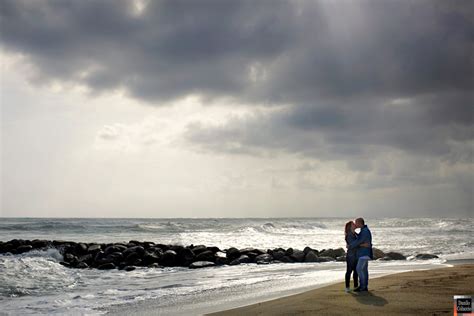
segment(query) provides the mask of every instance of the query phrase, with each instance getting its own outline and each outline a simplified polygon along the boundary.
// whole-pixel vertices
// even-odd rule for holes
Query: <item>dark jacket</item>
[[[350,231],[347,236],[345,238],[346,243],[349,244],[357,240],[358,235],[356,233],[352,233]],[[357,249],[359,248],[354,248],[350,249],[347,249],[346,257],[352,257],[356,258],[357,256]]]
[[[359,258],[363,256],[369,256],[372,260],[373,258],[372,241],[372,236],[370,231],[366,224],[362,227],[357,239],[350,243],[349,242],[349,246],[348,251],[352,249],[357,249],[357,257]],[[369,247],[359,247],[360,244],[365,243],[366,241],[369,245]]]

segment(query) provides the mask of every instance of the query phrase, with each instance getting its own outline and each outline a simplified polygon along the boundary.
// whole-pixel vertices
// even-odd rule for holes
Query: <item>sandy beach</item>
[[[466,264],[446,268],[400,273],[374,279],[369,283],[369,292],[364,294],[348,293],[343,292],[344,285],[340,283],[298,294],[256,304],[211,314],[209,315],[291,315],[298,314],[311,315],[315,314],[322,315],[345,315],[349,314],[362,315],[435,315],[453,314],[453,295],[474,295],[474,264]]]

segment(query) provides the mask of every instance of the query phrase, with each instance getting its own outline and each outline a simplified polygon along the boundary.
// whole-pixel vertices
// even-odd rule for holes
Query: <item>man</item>
[[[368,291],[368,281],[369,277],[368,270],[368,261],[373,259],[372,240],[372,235],[363,218],[357,218],[355,221],[356,228],[361,228],[360,232],[356,240],[348,244],[348,249],[354,249],[362,244],[367,243],[369,247],[359,247],[357,250],[357,254],[358,260],[356,268],[359,278],[360,283],[359,287],[354,290],[356,292],[364,292]]]

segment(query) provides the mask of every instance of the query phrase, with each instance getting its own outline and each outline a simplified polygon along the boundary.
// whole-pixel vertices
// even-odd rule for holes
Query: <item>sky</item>
[[[46,1],[0,0],[1,203],[0,216],[11,217],[343,217],[473,217],[474,180],[473,5],[472,1],[382,1],[275,1],[271,0],[127,1]]]

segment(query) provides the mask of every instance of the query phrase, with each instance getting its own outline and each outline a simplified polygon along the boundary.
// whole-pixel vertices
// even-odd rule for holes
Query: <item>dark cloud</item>
[[[250,1],[223,2],[219,1],[150,1],[141,15],[135,12],[133,1],[1,1],[2,43],[6,49],[26,54],[46,79],[69,80],[87,85],[95,91],[123,88],[136,98],[152,101],[174,98],[189,94],[214,95],[236,95],[247,89],[247,66],[250,62],[273,58],[292,45],[294,29],[298,27],[295,17],[295,8],[290,3],[263,1],[257,3]]]
[[[280,150],[317,158],[355,160],[350,163],[354,168],[367,169],[372,165],[362,162],[374,148],[396,150],[416,155],[441,157],[453,161],[470,157],[458,147],[473,138],[472,77],[473,10],[471,1],[252,1],[248,0],[230,1],[148,1],[142,12],[138,12],[134,1],[39,1],[4,0],[0,2],[1,22],[1,44],[7,51],[24,54],[37,68],[41,80],[62,80],[88,85],[95,93],[122,88],[135,98],[158,104],[162,101],[194,94],[207,98],[231,97],[237,102],[249,104],[289,104],[286,111],[243,119],[235,119],[223,126],[208,126],[196,124],[189,126],[187,138],[202,148],[235,153],[263,154],[269,150]]]
[[[472,149],[468,144],[474,137],[473,111],[469,94],[453,97],[449,95],[445,98],[440,96],[433,100],[431,96],[411,99],[380,102],[379,99],[372,103],[352,103],[348,106],[335,104],[299,106],[291,106],[285,110],[239,118],[232,118],[227,124],[214,126],[193,123],[189,125],[186,137],[190,142],[213,151],[248,153],[262,153],[272,151],[281,151],[324,160],[346,160],[351,168],[360,170],[370,168],[370,160],[378,158],[378,153],[390,151],[398,151],[421,157],[431,157],[454,163],[459,162],[472,162]]]
[[[287,1],[150,1],[141,14],[137,14],[134,1],[17,1],[3,0],[1,4],[2,45],[8,50],[25,54],[38,68],[44,79],[69,80],[87,85],[96,92],[123,87],[134,97],[152,102],[192,94],[215,97],[226,96],[260,102],[310,103],[317,99],[341,100],[358,97],[403,97],[442,91],[456,91],[470,89],[472,74],[470,51],[472,40],[472,10],[468,10],[470,1],[419,1],[415,2],[369,1],[354,2],[312,1],[291,2]],[[252,72],[259,74],[257,81]]]

